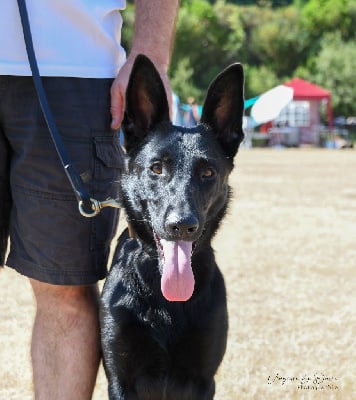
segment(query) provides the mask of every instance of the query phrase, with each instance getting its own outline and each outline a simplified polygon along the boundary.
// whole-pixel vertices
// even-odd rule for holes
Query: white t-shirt
[[[121,46],[121,36],[122,18],[119,11],[125,9],[126,0],[26,0],[34,47],[41,76],[54,76],[100,78],[114,78],[126,59],[125,51]],[[0,0],[0,75],[17,75],[26,76],[31,75],[22,30],[20,18],[16,0]]]

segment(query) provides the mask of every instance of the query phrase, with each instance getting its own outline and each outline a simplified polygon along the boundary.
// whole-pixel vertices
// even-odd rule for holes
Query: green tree
[[[267,8],[256,10],[258,17],[259,24],[254,27],[251,36],[251,42],[248,46],[253,49],[256,64],[261,65],[266,65],[273,70],[278,77],[282,77],[288,75],[296,69],[299,65],[305,61],[307,42],[307,32],[301,28],[299,10],[295,7],[291,6],[277,9]]]
[[[333,33],[324,37],[321,43],[321,51],[313,61],[310,77],[314,82],[321,85],[331,91],[333,108],[336,115],[346,115],[344,116],[354,115],[355,111],[356,97],[356,93],[354,84],[356,79],[356,43],[353,41],[343,41],[341,37],[341,33]]]
[[[175,43],[171,66],[170,75],[174,78],[183,59],[187,68],[193,70],[192,79],[193,85],[198,91],[198,100],[201,101],[208,85],[215,75],[229,64],[238,60],[238,53],[242,43],[244,34],[239,19],[239,9],[235,6],[231,4],[227,4],[223,1],[218,1],[213,5],[205,0],[187,0],[182,2],[178,17]],[[177,79],[173,79],[174,83],[173,88],[184,102],[184,96],[179,92],[180,88],[176,85]]]
[[[264,65],[260,66],[246,65],[245,68],[245,97],[247,98],[254,97],[276,86],[282,82],[276,75],[274,71],[269,67]]]
[[[186,102],[187,98],[191,96],[195,98],[201,98],[202,94],[200,90],[195,86],[192,79],[194,71],[190,64],[189,59],[185,57],[179,60],[176,65],[174,74],[170,80],[171,85],[173,89],[183,103]]]
[[[135,8],[133,4],[128,3],[125,10],[121,13],[123,13],[123,24],[121,41],[123,46],[126,50],[128,52],[131,46],[133,37],[134,27],[135,12]]]
[[[309,0],[302,9],[302,14],[303,24],[313,40],[319,39],[326,33],[340,32],[341,36],[344,40],[356,39],[356,0]]]

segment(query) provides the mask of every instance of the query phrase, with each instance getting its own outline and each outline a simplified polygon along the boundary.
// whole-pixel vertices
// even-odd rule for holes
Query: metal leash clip
[[[116,200],[111,198],[106,199],[108,200],[100,201],[92,198],[90,199],[91,203],[92,212],[88,212],[84,210],[84,203],[83,201],[79,201],[78,205],[79,211],[80,212],[82,216],[89,218],[97,216],[100,213],[101,209],[105,207],[120,208],[122,207],[120,203]]]

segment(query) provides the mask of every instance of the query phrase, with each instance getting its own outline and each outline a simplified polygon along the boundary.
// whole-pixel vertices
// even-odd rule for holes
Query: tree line
[[[321,86],[331,91],[334,114],[348,116],[356,114],[356,93],[355,89],[356,71],[356,0],[314,0],[274,1],[262,0],[258,1],[190,0],[181,0],[176,30],[176,36],[169,75],[173,89],[184,103],[189,96],[195,97],[198,102],[202,102],[208,85],[215,75],[232,62],[240,62],[244,65],[246,74],[245,91],[246,98],[254,97],[275,86],[298,76]],[[134,4],[130,1],[124,15],[123,42],[127,49],[130,45],[134,15]]]

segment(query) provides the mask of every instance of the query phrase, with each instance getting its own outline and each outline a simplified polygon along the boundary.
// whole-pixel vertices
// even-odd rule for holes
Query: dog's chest
[[[183,334],[185,330],[189,329],[189,320],[186,314],[180,308],[181,304],[176,304],[171,307],[162,307],[156,308],[150,307],[146,309],[144,313],[142,313],[140,319],[147,329],[150,330],[152,336],[156,338],[165,347],[179,339],[179,337]]]

